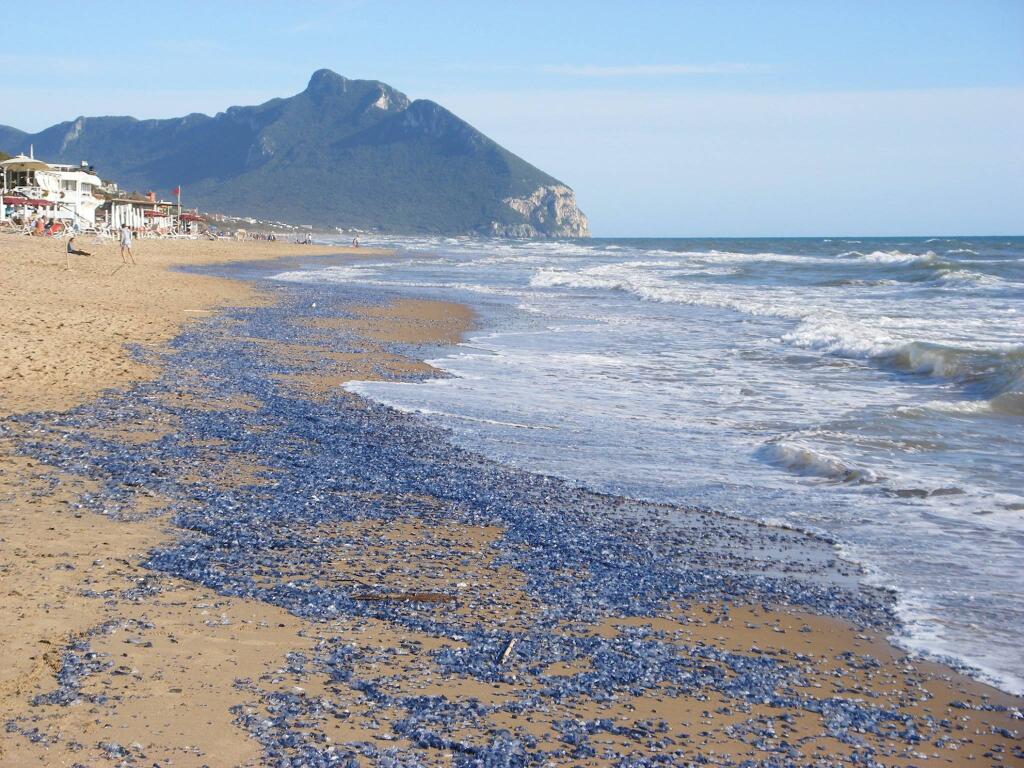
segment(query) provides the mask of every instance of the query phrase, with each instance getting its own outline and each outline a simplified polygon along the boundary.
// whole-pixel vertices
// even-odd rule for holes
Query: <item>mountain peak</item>
[[[334,90],[344,90],[348,81],[346,78],[329,69],[323,68],[314,72],[311,77],[307,86],[307,91],[320,92]]]

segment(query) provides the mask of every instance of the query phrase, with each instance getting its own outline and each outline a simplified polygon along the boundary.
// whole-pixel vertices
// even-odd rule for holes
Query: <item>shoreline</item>
[[[947,712],[998,728],[1012,728],[1010,714],[976,709],[970,702],[1011,701],[1000,706],[1019,706],[1019,701],[924,661],[910,663],[875,634],[837,620],[790,612],[704,601],[624,615],[622,608],[595,611],[558,594],[558,589],[601,591],[594,568],[606,569],[604,579],[626,586],[626,576],[661,595],[674,581],[648,586],[640,573],[620,574],[614,564],[590,559],[557,531],[568,520],[604,520],[602,532],[608,546],[627,546],[610,534],[600,505],[615,506],[611,497],[599,503],[597,494],[574,494],[555,481],[497,468],[485,461],[473,461],[480,478],[467,478],[467,472],[446,475],[444,493],[423,494],[438,480],[415,474],[416,488],[393,485],[395,480],[366,473],[368,456],[379,462],[412,461],[416,471],[443,471],[443,462],[466,454],[434,446],[436,431],[419,429],[410,418],[388,414],[387,410],[336,391],[341,379],[375,375],[413,379],[434,373],[425,364],[398,351],[400,347],[433,342],[448,343],[472,320],[468,312],[434,302],[383,304],[379,293],[338,291],[318,294],[314,312],[306,305],[260,303],[262,307],[213,313],[204,324],[189,323],[175,336],[165,323],[141,341],[169,341],[170,349],[147,357],[161,364],[127,369],[122,385],[135,380],[130,399],[114,390],[69,415],[46,420],[33,419],[26,409],[14,422],[23,432],[3,435],[36,458],[5,457],[3,497],[15,496],[19,513],[28,507],[43,507],[34,520],[27,520],[23,535],[29,542],[45,518],[58,527],[103,523],[100,538],[121,540],[104,559],[121,558],[121,574],[97,576],[86,552],[78,556],[56,554],[49,558],[71,566],[56,572],[66,589],[60,598],[71,602],[71,593],[83,587],[76,574],[86,572],[90,591],[100,595],[111,588],[109,579],[123,579],[136,585],[122,587],[114,605],[97,612],[88,602],[97,598],[75,596],[79,627],[84,625],[92,653],[130,654],[131,663],[90,670],[87,659],[69,665],[67,644],[63,654],[36,659],[27,685],[42,696],[57,694],[44,702],[24,707],[25,687],[4,687],[5,698],[15,698],[25,720],[1,739],[0,766],[42,758],[30,751],[39,745],[24,733],[42,722],[51,730],[98,734],[83,721],[75,722],[62,698],[74,695],[130,731],[133,718],[118,710],[144,697],[149,706],[134,704],[133,714],[158,735],[162,707],[177,697],[195,699],[199,691],[180,685],[158,687],[154,681],[170,678],[168,666],[143,661],[147,642],[165,654],[173,650],[167,636],[182,630],[165,628],[189,626],[193,653],[212,635],[221,638],[225,655],[249,673],[210,684],[209,713],[221,705],[220,722],[232,737],[225,742],[197,747],[212,759],[212,750],[240,765],[282,749],[280,732],[273,738],[261,731],[256,713],[263,706],[295,718],[300,712],[327,726],[324,700],[345,700],[349,715],[335,720],[359,720],[361,725],[331,733],[370,739],[376,751],[362,756],[374,759],[397,744],[418,754],[458,753],[457,744],[473,742],[475,734],[454,727],[454,721],[467,716],[457,703],[470,697],[485,703],[476,725],[487,721],[492,740],[478,749],[493,749],[499,731],[517,733],[522,750],[564,750],[565,754],[552,760],[602,764],[597,744],[622,754],[670,754],[676,749],[691,756],[714,749],[717,755],[751,755],[760,760],[788,754],[777,738],[761,736],[761,748],[751,735],[768,723],[798,739],[809,760],[816,754],[875,754],[878,759],[891,749],[893,765],[913,759],[905,740],[883,736],[876,720],[858,720],[861,705],[850,704],[854,726],[869,726],[866,746],[840,741],[825,725],[830,721],[823,711],[773,698],[771,707],[755,704],[733,689],[721,689],[736,675],[751,675],[756,667],[764,670],[760,684],[771,682],[774,690],[801,691],[794,701],[812,701],[815,682],[805,687],[788,671],[794,660],[811,669],[799,672],[831,689],[851,689],[863,697],[879,696],[890,706],[929,717],[915,708],[913,691],[927,690]],[[203,530],[206,537],[221,537],[230,519],[217,517],[210,506],[247,499],[257,505],[260,494],[274,494],[274,483],[309,492],[307,500],[324,491],[311,490],[307,476],[325,458],[313,453],[303,459],[287,452],[280,432],[285,423],[311,445],[331,445],[342,458],[347,450],[332,434],[309,425],[310,417],[343,431],[360,445],[344,466],[359,481],[330,479],[343,503],[362,510],[358,515],[331,518],[325,509],[308,509],[310,502],[291,508],[296,520],[276,520],[282,541],[298,549],[284,561],[276,560],[256,541],[244,542],[247,531],[236,531],[241,547],[268,559],[259,563],[265,572],[249,575],[244,587],[232,580],[232,567],[244,572],[248,564],[231,560],[230,552],[208,551],[204,556],[229,559],[187,577],[181,547],[192,554],[206,550],[190,531]],[[432,599],[393,601],[374,587],[369,592],[381,599],[351,599],[351,585],[323,584],[297,590],[282,581],[284,571],[302,563],[304,578],[319,567],[321,575],[353,573],[390,575],[405,590],[422,589],[423,574],[430,574]],[[408,718],[438,733],[447,746],[434,748],[418,743],[416,732],[393,731],[394,739],[379,738],[381,727],[370,728],[373,718],[355,712],[361,701],[363,710],[383,718],[388,709],[405,709]],[[125,471],[124,459],[139,453],[141,445],[152,451],[171,474],[187,467],[201,476],[176,480],[152,472],[124,487],[112,481],[112,470]],[[540,491],[566,500],[534,522],[538,528],[517,530],[517,517],[500,509],[519,510],[522,502]],[[480,657],[511,633],[520,638],[535,657],[515,659],[509,669],[493,668],[493,660]],[[572,563],[591,572],[561,573],[555,582],[533,559],[545,553],[537,532],[555,535],[559,544],[550,554],[559,562]],[[179,764],[195,754],[182,745],[198,739],[199,722],[142,750],[150,760],[157,749],[169,748]],[[406,705],[418,690],[433,690],[435,696],[452,696],[452,710],[424,712]],[[510,492],[497,506],[477,502],[492,473],[528,496]],[[256,296],[254,285],[235,295],[238,285],[224,283],[211,288],[208,308]],[[401,668],[397,661],[405,654],[433,670],[430,680],[422,678],[422,668],[383,678],[371,671],[375,664]],[[645,644],[661,666],[646,672],[624,661],[626,649],[636,643]],[[729,552],[703,547],[686,552],[707,562],[695,569],[718,573]],[[725,676],[710,673],[698,688],[686,689],[679,674],[694,674],[705,666],[721,667]],[[334,626],[327,626],[318,601],[328,595],[343,606]],[[45,459],[57,459],[61,467],[87,470],[81,479],[60,476],[55,483],[46,465]],[[667,736],[639,728],[638,710],[666,721]],[[574,706],[555,705],[537,692],[545,687],[563,691],[563,697],[579,699]],[[1019,741],[990,731],[977,741],[1011,750]],[[544,720],[552,706],[556,710],[541,733],[533,733],[519,718]],[[117,698],[89,690],[94,684],[98,691],[116,690],[121,702],[108,712],[98,697]],[[99,761],[125,757],[95,743],[88,747]],[[621,698],[629,693],[632,709],[594,695],[612,690]],[[554,727],[567,717],[592,724],[582,731]],[[708,704],[708,695],[731,713],[702,718],[701,711],[716,709]],[[444,607],[453,602],[458,606],[456,626],[447,629]],[[505,634],[471,629],[484,616]],[[253,645],[227,637],[251,625]],[[631,605],[636,596],[620,591],[605,597]],[[172,279],[177,288],[209,279],[190,276]],[[355,699],[338,684],[347,681],[361,682]],[[113,633],[89,631],[110,621],[120,621]],[[691,734],[698,721],[710,720],[702,726],[711,736],[697,738]],[[229,623],[219,623],[208,606],[218,604]],[[86,382],[78,402],[87,402],[96,382]],[[965,696],[969,709],[951,708],[953,696]],[[41,754],[52,758],[57,744],[66,745],[68,738],[51,743]],[[395,573],[396,557],[418,566]],[[191,663],[179,658],[179,676],[189,677]],[[359,649],[351,653],[337,639],[358,640]],[[572,504],[596,505],[580,519]],[[462,544],[460,558],[444,559],[457,542]],[[381,646],[375,651],[363,641],[369,632]],[[86,668],[76,689],[74,676],[62,673]],[[344,567],[327,567],[341,554],[347,553]],[[460,485],[470,479],[480,487],[470,494]],[[951,724],[948,745],[963,740]],[[307,660],[297,666],[286,659],[298,652]],[[325,743],[314,740],[303,747],[325,750]],[[545,631],[533,638],[529,630],[539,622]],[[282,298],[310,293],[281,289]],[[492,611],[495,598],[505,609],[505,615]],[[256,590],[261,599],[245,598],[244,590]],[[130,745],[116,742],[126,753],[137,758]],[[398,691],[379,699],[381,687]],[[42,721],[33,719],[42,707],[48,714]],[[698,666],[687,666],[682,660],[700,658]],[[85,508],[67,515],[85,497]],[[138,641],[111,640],[120,633]],[[869,654],[879,666],[862,665]],[[171,530],[166,519],[175,516],[178,524]],[[593,755],[581,747],[594,740]],[[416,637],[419,649],[408,646],[409,637]],[[292,246],[303,250],[299,255],[316,255],[306,247]],[[128,517],[135,522],[116,522],[113,517]],[[245,711],[253,700],[259,702],[250,714]],[[231,701],[244,709],[230,713]],[[580,637],[570,647],[564,637]],[[48,567],[43,580],[56,578]],[[634,680],[620,691],[621,679]],[[758,588],[782,589],[766,582]],[[532,667],[548,658],[540,672]],[[236,679],[250,680],[239,690]],[[155,377],[147,381],[138,372],[143,371]],[[638,553],[627,549],[622,551],[632,559]],[[11,608],[23,602],[14,594]],[[692,735],[686,740],[677,735],[684,730]],[[227,374],[244,377],[240,385]],[[268,402],[283,406],[277,410],[266,407]],[[137,565],[148,556],[147,570]],[[330,521],[335,530],[319,530]],[[913,673],[902,672],[902,665],[913,667]],[[468,598],[459,594],[467,588],[473,593]],[[324,250],[337,254],[341,249],[333,246]],[[311,599],[316,612],[301,601]],[[619,658],[610,669],[600,666]],[[368,697],[371,682],[378,692]],[[47,629],[55,639],[61,630]],[[188,243],[199,250],[206,243]],[[658,706],[668,697],[672,706]],[[179,607],[192,600],[189,611]],[[232,369],[230,361],[246,365]],[[396,649],[380,656],[384,647]],[[261,586],[257,578],[273,583]],[[303,688],[301,696],[290,689]],[[50,620],[58,628],[62,620]]]
[[[889,632],[884,639],[887,644],[912,658],[946,667],[980,684],[1024,701],[1024,690],[1020,689],[1020,679],[980,665],[971,659],[937,651],[915,636],[898,634],[911,622],[914,614],[900,604],[902,591],[879,577],[868,560],[858,558],[849,551],[849,545],[829,532],[805,527],[777,518],[766,520],[720,509],[639,494],[622,494],[590,487],[586,482],[570,476],[517,466],[525,471],[555,478],[610,500],[624,498],[658,507],[697,512],[721,518],[734,523],[794,533],[801,538],[828,546],[836,559],[848,566],[849,575],[866,591],[877,593],[879,602],[888,605],[892,613]],[[346,386],[346,390],[388,408],[430,420],[436,412],[413,409],[363,392],[357,387]],[[495,327],[485,327],[485,335],[501,328],[500,324]],[[417,291],[390,289],[400,294]],[[443,413],[452,418],[472,418]],[[433,297],[435,290],[426,292]],[[469,297],[466,304],[474,304]],[[446,376],[450,374],[441,367]]]
[[[691,503],[832,536],[849,559],[864,563],[869,582],[898,589],[901,617],[900,641],[934,659],[952,659],[1004,690],[1024,695],[1019,644],[1022,609],[1015,554],[1024,544],[1014,515],[1018,451],[998,452],[984,461],[986,445],[1015,446],[1014,417],[996,408],[992,387],[1013,390],[1014,355],[960,355],[944,322],[898,335],[907,358],[891,361],[829,348],[805,348],[802,321],[760,314],[767,297],[796,295],[802,282],[886,272],[898,287],[908,277],[908,312],[917,316],[915,293],[927,289],[985,307],[999,300],[942,276],[950,264],[977,278],[969,246],[985,256],[978,270],[1014,274],[1016,242],[1005,255],[968,243],[943,243],[949,263],[907,243],[888,243],[881,252],[847,258],[843,245],[776,243],[767,255],[736,241],[717,245],[674,241],[668,249],[648,241],[581,247],[570,244],[414,242],[407,247],[425,252],[418,262],[306,270],[281,277],[299,282],[354,281],[373,287],[400,284],[425,295],[466,301],[489,310],[498,322],[453,351],[438,350],[430,360],[457,378],[413,387],[358,383],[349,389],[405,411],[423,410],[433,422],[450,426],[458,444],[521,467],[577,480],[589,487],[685,505]],[[872,300],[850,301],[862,288],[811,291],[823,317],[855,315]],[[1013,329],[1009,319],[961,329],[981,346]],[[838,329],[841,338],[872,335],[891,324],[884,314]],[[923,351],[922,371],[906,363]],[[925,340],[947,337],[935,350]],[[952,360],[947,371],[928,368]],[[848,393],[829,404],[833,390]],[[972,473],[971,456],[983,462]],[[876,258],[896,266],[872,266]]]

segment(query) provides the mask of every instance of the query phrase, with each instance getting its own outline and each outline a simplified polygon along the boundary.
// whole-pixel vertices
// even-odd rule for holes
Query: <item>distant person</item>
[[[35,220],[33,227],[33,234],[37,236],[43,236],[45,233],[45,228],[46,224],[43,218],[40,217]]]
[[[353,238],[352,242],[352,246],[355,248],[361,247],[360,246],[359,240],[358,236],[357,236]]]
[[[136,264],[132,250],[132,232],[127,224],[123,224],[120,233],[120,251],[122,259],[124,263],[129,263],[129,258],[132,265]]]
[[[92,254],[83,250],[78,249],[75,244],[76,236],[72,236],[67,242],[66,247],[66,251],[68,255],[87,256],[91,256]]]

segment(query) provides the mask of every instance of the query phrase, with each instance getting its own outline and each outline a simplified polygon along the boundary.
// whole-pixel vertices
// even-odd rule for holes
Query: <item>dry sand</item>
[[[392,252],[379,249],[305,246],[279,242],[188,241],[136,240],[137,266],[123,266],[116,243],[77,238],[77,247],[95,254],[91,257],[71,257],[71,270],[65,269],[64,240],[0,234],[0,409],[0,414],[65,408],[84,402],[103,389],[124,386],[152,374],[124,353],[124,344],[156,344],[169,340],[184,323],[200,318],[220,306],[254,304],[264,300],[245,283],[172,271],[170,267],[345,252],[355,257],[373,258]]]
[[[514,694],[512,687],[443,676],[427,652],[451,641],[413,633],[383,621],[309,624],[271,605],[219,596],[203,588],[146,571],[138,565],[147,549],[175,534],[165,520],[140,514],[136,522],[118,522],[75,508],[91,481],[23,458],[13,450],[20,437],[16,424],[0,442],[0,710],[23,730],[36,727],[42,740],[0,730],[0,766],[121,764],[98,745],[117,742],[141,765],[262,765],[259,745],[233,723],[232,705],[257,714],[261,704],[235,680],[248,679],[328,700],[341,716],[310,724],[334,742],[364,740],[382,747],[404,746],[388,737],[387,722],[370,716],[352,690],[313,675],[285,671],[286,653],[312,650],[321,638],[340,635],[385,661],[356,671],[400,693],[497,702]],[[152,373],[128,356],[124,344],[161,344],[187,322],[217,307],[266,301],[245,284],[169,271],[173,265],[316,254],[315,248],[277,243],[140,242],[139,266],[122,268],[113,244],[65,269],[60,243],[0,235],[0,415],[80,405],[107,387],[123,387]],[[1013,765],[1021,742],[995,733],[992,728],[1020,729],[1011,714],[950,707],[953,700],[1020,707],[1021,702],[935,664],[912,661],[881,638],[845,623],[777,608],[734,608],[724,622],[718,606],[667,607],[662,615],[565,628],[569,633],[609,635],[628,625],[649,625],[684,650],[696,642],[744,653],[763,653],[800,662],[807,673],[805,696],[871,698],[924,722],[949,719],[937,732],[948,738],[908,747],[901,739],[866,736],[886,765]],[[543,607],[528,593],[521,574],[493,564],[489,544],[501,537],[501,529],[447,523],[413,516],[404,524],[352,523],[329,534],[348,536],[356,546],[338,552],[338,571],[372,582],[377,571],[391,571],[390,590],[432,594],[471,584],[458,606],[438,605],[435,610],[472,611],[480,620],[509,628],[526,627]],[[740,707],[713,694],[684,698],[648,695],[603,702],[562,700],[544,712],[494,716],[494,725],[536,736],[542,747],[561,748],[553,725],[558,719],[608,717],[623,725],[662,719],[690,750],[716,764],[769,758],[773,740],[797,744],[805,763],[828,764],[851,748],[827,736],[820,716],[804,711]],[[385,307],[354,308],[355,317],[326,321],[308,329],[312,339],[340,328],[363,337],[366,351],[323,358],[323,348],[255,340],[286,360],[318,360],[319,374],[281,381],[315,399],[344,381],[373,376],[375,370],[423,371],[424,363],[386,352],[384,341],[451,343],[469,326],[473,315],[461,305],[404,300]],[[114,663],[87,678],[84,702],[68,707],[31,701],[55,689],[62,647],[105,623],[108,630],[92,634],[91,649]],[[99,426],[141,446],[176,427],[173,422],[147,421]],[[259,467],[222,467],[211,443],[205,481],[224,485],[259,478]],[[755,746],[740,724],[772,724],[778,736]],[[222,403],[192,391],[175,395],[206,408],[253,407],[251,403]],[[841,652],[872,656],[879,666],[864,670],[842,663]],[[160,499],[139,487],[134,512],[159,508]],[[594,736],[594,746],[637,751],[613,735]],[[451,764],[452,754],[424,754],[428,764]],[[517,686],[537,685],[524,663]],[[405,576],[395,579],[392,565],[402,558]],[[127,591],[158,582],[161,592]],[[392,503],[440,504],[419,497]],[[607,765],[608,761],[593,757],[574,764]]]

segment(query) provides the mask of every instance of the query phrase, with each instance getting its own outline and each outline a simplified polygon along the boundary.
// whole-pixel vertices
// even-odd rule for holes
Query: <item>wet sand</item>
[[[186,325],[199,330],[202,342],[245,350],[246,359],[267,369],[236,371],[271,381],[267,393],[304,402],[306,418],[331,418],[341,400],[364,408],[337,388],[346,381],[379,377],[409,379],[432,374],[409,345],[454,343],[474,320],[464,306],[422,300],[346,301],[336,315],[297,318],[284,338],[235,319],[196,327],[193,322],[224,306],[268,306],[272,299],[240,282],[169,271],[173,265],[314,254],[308,247],[254,243],[141,242],[139,267],[121,269],[113,246],[66,272],[51,243],[0,237],[5,274],[1,326],[0,571],[2,765],[262,765],[299,748],[268,736],[294,730],[311,749],[357,754],[359,764],[373,764],[389,753],[445,766],[494,745],[501,734],[550,765],[615,765],[625,756],[731,765],[747,760],[829,765],[856,754],[889,765],[1007,765],[1021,763],[1019,701],[933,663],[911,660],[884,641],[884,629],[752,599],[672,601],[634,614],[598,609],[566,618],[508,554],[516,547],[505,524],[473,519],[446,497],[344,485],[329,491],[333,504],[367,512],[324,517],[287,540],[309,546],[253,570],[253,586],[275,596],[288,583],[309,579],[363,607],[327,619],[282,600],[233,597],[227,580],[207,570],[191,581],[143,564],[154,549],[171,548],[189,535],[176,517],[228,498],[243,508],[288,478],[260,451],[262,439],[288,440],[261,400],[222,385],[215,372],[200,370],[149,389],[128,386],[159,377],[166,346]],[[600,678],[599,696],[575,693],[615,652],[626,658],[639,643],[653,643],[706,683],[682,686],[676,665],[626,686]],[[87,450],[176,457],[187,442],[187,461],[141,479],[112,476],[97,463],[75,458]],[[485,675],[464,673],[489,666],[445,663],[475,646],[444,627],[481,627],[497,637],[525,638]],[[525,642],[542,626],[587,648],[560,662],[537,664],[544,646]],[[845,700],[887,712],[886,725],[860,731],[836,726]],[[429,730],[441,743],[406,725],[420,696],[452,705]],[[745,669],[774,669],[777,697],[761,703],[740,685]],[[33,412],[83,406],[66,417],[34,418]],[[567,592],[577,588],[588,574],[558,574]],[[150,353],[140,362],[125,345],[142,344]],[[217,417],[217,436],[207,429],[204,414]],[[114,386],[92,410],[93,397]],[[37,456],[64,456],[56,465]]]

